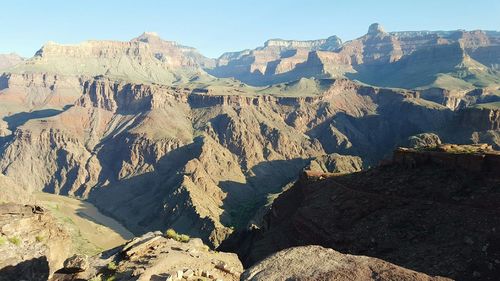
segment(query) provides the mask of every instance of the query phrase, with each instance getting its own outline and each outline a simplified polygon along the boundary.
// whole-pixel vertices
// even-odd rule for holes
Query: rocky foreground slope
[[[434,277],[403,268],[378,259],[364,256],[345,255],[331,249],[327,249],[319,246],[305,246],[291,248],[284,250],[272,255],[261,262],[245,271],[240,280],[249,281],[291,280],[310,281],[350,281],[354,280],[365,281],[373,280],[380,281],[406,280],[421,281],[439,281],[452,280],[444,277]]]
[[[77,280],[137,280],[141,281],[158,280],[238,280],[243,268],[236,255],[231,253],[224,253],[212,251],[199,239],[187,239],[182,242],[166,237],[160,232],[150,233],[130,240],[124,245],[90,258],[85,256],[77,255],[66,260],[62,269],[58,270],[50,281]]]
[[[223,253],[211,251],[197,238],[183,243],[164,237],[159,233],[149,233],[132,240],[123,246],[103,253],[99,256],[91,257],[76,255],[66,260],[62,269],[58,270],[50,280],[52,281],[79,280],[163,280],[171,281],[178,280],[214,280],[218,281],[227,280],[279,281],[284,280],[296,280],[300,281],[315,280],[330,280],[334,281],[355,280],[371,280],[434,281],[451,279],[440,277],[433,277],[397,266],[375,258],[342,254],[333,250],[315,246],[299,247],[287,249],[273,255],[243,272],[242,266],[235,254]]]
[[[292,187],[276,199],[260,227],[235,239],[232,245],[228,242],[222,247],[237,249],[244,264],[248,266],[279,250],[294,246],[313,244],[335,249],[344,253],[376,257],[425,274],[445,276],[458,280],[496,280],[500,273],[500,254],[498,230],[499,220],[500,153],[493,151],[487,146],[467,146],[443,145],[430,150],[414,149],[400,149],[395,152],[393,160],[378,167],[361,172],[345,175],[338,175],[308,172]]]
[[[48,279],[58,268],[62,267],[64,260],[72,254],[70,238],[66,230],[56,223],[55,219],[42,208],[35,205],[25,205],[13,203],[0,204],[0,280],[4,281],[21,280],[43,281]]]

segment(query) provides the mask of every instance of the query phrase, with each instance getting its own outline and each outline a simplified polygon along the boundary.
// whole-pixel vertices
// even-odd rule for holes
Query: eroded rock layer
[[[324,172],[352,172],[361,169],[361,161],[367,166],[373,165],[390,153],[394,146],[419,133],[434,132],[445,140],[467,142],[482,140],[497,129],[496,109],[464,109],[456,111],[420,98],[420,91],[386,89],[361,85],[345,79],[329,80],[303,79],[297,82],[281,84],[263,89],[245,88],[239,92],[232,86],[211,87],[169,86],[145,83],[137,84],[99,77],[79,82],[82,91],[71,105],[45,115],[26,116],[24,120],[4,118],[11,133],[1,139],[6,143],[1,152],[0,169],[25,190],[37,190],[87,198],[105,212],[121,221],[135,233],[172,227],[182,232],[201,237],[211,245],[217,246],[236,228],[244,227],[258,209],[266,203],[269,193],[279,193],[309,163]],[[355,158],[329,155],[333,153],[351,155]],[[494,137],[489,143],[498,145]],[[33,175],[26,178],[25,171]]]

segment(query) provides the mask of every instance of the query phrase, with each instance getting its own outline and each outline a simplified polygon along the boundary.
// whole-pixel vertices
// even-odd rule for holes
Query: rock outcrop
[[[428,150],[420,148],[416,149],[399,148],[395,150],[392,161],[397,164],[410,167],[416,167],[430,163],[445,166],[443,167],[462,169],[487,175],[491,174],[491,176],[496,177],[500,174],[500,152],[492,150],[492,147],[486,144],[476,145],[454,145],[444,144],[446,145],[431,146]]]
[[[242,265],[235,254],[211,251],[200,239],[194,238],[181,242],[165,237],[159,232],[147,233],[140,237],[134,238],[124,245],[93,257],[74,256],[64,262],[64,267],[57,271],[51,281],[78,280],[89,280],[93,278],[113,278],[117,280],[206,280],[238,280],[243,270]]]
[[[305,168],[306,171],[310,171],[320,173],[352,173],[357,172],[362,170],[362,161],[360,157],[354,156],[344,155],[335,154],[329,154],[317,157],[310,162]]]
[[[69,256],[71,252],[69,235],[56,222],[53,218],[40,207],[35,205],[24,205],[13,203],[0,204],[0,280],[4,281],[17,280],[46,280],[59,268],[63,265],[63,261]]]
[[[8,72],[21,74],[26,73],[44,73],[52,75],[83,77],[93,77],[102,75],[116,79],[139,82],[154,82],[165,84],[187,82],[191,79],[209,78],[200,66],[211,66],[210,60],[199,54],[196,50],[168,41],[163,41],[158,36],[146,33],[128,42],[110,41],[88,41],[75,45],[63,45],[52,42],[47,43],[31,58],[10,68]]]
[[[215,63],[214,60],[208,58],[199,53],[195,48],[184,46],[172,41],[166,41],[161,39],[157,33],[151,32],[145,32],[138,37],[131,40],[133,42],[143,42],[148,44],[151,48],[156,58],[166,62],[171,67],[213,67]]]
[[[406,142],[405,146],[413,148],[419,148],[436,147],[441,144],[441,140],[440,140],[439,136],[433,133],[421,133],[423,134],[418,134],[414,136],[409,137]]]
[[[440,277],[434,277],[403,268],[399,266],[374,258],[342,254],[336,251],[318,246],[306,246],[287,249],[274,254],[248,269],[242,275],[241,280],[250,281],[267,281],[290,280],[304,281],[309,280],[327,280],[334,281],[367,280],[388,281],[396,280],[407,281],[443,281],[452,279]]]
[[[338,49],[342,43],[340,39],[336,36],[332,36],[326,39],[305,41],[274,39],[266,41],[263,46],[253,50],[246,50],[241,52],[227,53],[220,56],[217,60],[216,67],[206,69],[209,73],[218,77],[234,77],[246,83],[254,85],[262,85],[274,83],[281,81],[291,81],[287,74],[292,73],[297,69],[300,69],[302,64],[307,63],[310,51],[332,51]],[[281,76],[289,78],[281,79],[276,79]],[[301,77],[295,76],[296,79]]]

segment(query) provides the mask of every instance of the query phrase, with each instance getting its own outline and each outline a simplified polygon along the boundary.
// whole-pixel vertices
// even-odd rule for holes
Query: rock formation
[[[414,136],[409,137],[406,142],[403,146],[414,148],[419,148],[436,147],[440,145],[441,143],[439,136],[433,133],[421,133],[423,134],[418,134]]]
[[[47,280],[58,268],[62,267],[64,260],[70,255],[71,251],[69,237],[65,230],[58,225],[54,219],[40,207],[35,205],[24,205],[13,203],[0,204],[0,280],[4,281],[17,280]]]
[[[51,79],[37,82],[47,93],[48,99],[38,104],[19,103],[24,108],[50,106],[46,101],[57,94],[68,98],[57,104],[59,108],[72,98],[74,103],[61,109],[29,113],[15,118],[11,115],[3,118],[9,131],[3,139],[6,143],[1,152],[0,169],[26,190],[39,190],[89,199],[105,212],[112,215],[137,235],[151,230],[173,227],[179,231],[203,238],[206,243],[217,246],[232,232],[232,227],[243,227],[265,203],[269,194],[281,192],[284,186],[295,179],[303,168],[314,158],[311,164],[322,171],[353,172],[361,168],[360,158],[366,166],[373,165],[390,153],[394,146],[411,135],[432,131],[446,139],[471,142],[472,134],[485,134],[495,128],[496,120],[465,113],[468,109],[455,111],[419,98],[419,91],[406,91],[369,87],[345,79],[329,80],[303,79],[296,82],[280,84],[263,89],[248,87],[241,88],[231,83],[220,86],[170,86],[146,83],[133,83],[98,77],[84,81],[76,79],[75,88],[53,87],[54,83],[62,83],[57,76],[44,76]],[[5,95],[16,95],[14,77],[32,77],[12,75],[8,79],[8,88],[4,89]],[[357,156],[349,159],[325,154],[333,153]],[[25,177],[25,170],[31,171],[34,177]]]
[[[399,150],[395,152],[393,161],[363,172],[340,176],[304,177],[276,199],[259,229],[240,237],[246,237],[234,242],[245,265],[254,264],[268,255],[288,247],[313,244],[334,249],[346,253],[374,257],[431,275],[438,275],[460,280],[495,280],[500,269],[495,261],[499,256],[496,229],[499,224],[496,213],[499,209],[498,202],[499,166],[500,154],[487,146],[461,146],[443,145],[437,150]]]
[[[88,41],[75,45],[62,45],[52,42],[48,42],[36,53],[34,57],[10,68],[9,72],[18,74],[35,73],[41,73],[53,75],[84,77],[88,78],[101,75],[118,79],[139,82],[155,82],[165,84],[184,82],[194,79],[200,79],[207,76],[205,72],[201,70],[201,66],[210,66],[210,60],[205,58],[193,49],[168,41],[163,41],[158,36],[146,33],[128,42],[110,41]]]
[[[1,201],[31,201],[30,193],[41,191],[77,197],[93,202],[102,212],[119,220],[136,235],[169,228],[197,237],[212,248],[235,241],[241,242],[237,249],[248,265],[269,254],[289,246],[318,244],[348,253],[368,255],[429,274],[462,279],[479,278],[486,280],[498,275],[498,252],[494,227],[499,224],[497,217],[498,155],[490,150],[500,148],[500,132],[498,60],[499,33],[483,31],[387,32],[378,24],[373,24],[365,36],[343,43],[335,36],[320,40],[302,41],[271,39],[258,49],[226,54],[213,61],[191,48],[163,39],[150,32],[128,41],[89,41],[75,45],[45,44],[33,58],[10,64],[0,75],[0,164]],[[122,247],[90,259],[78,255],[67,261],[59,278],[73,278],[76,272],[90,278],[99,274],[164,279],[171,275],[206,277],[208,268],[170,266],[164,253],[192,260],[173,248],[185,246],[156,234],[148,234]],[[218,254],[208,251],[201,255],[227,279],[239,278],[230,268],[234,255],[223,264],[211,263]],[[53,262],[41,245],[33,244],[33,238],[21,238],[19,244],[36,247],[35,267]],[[39,232],[57,236],[58,227],[40,228],[37,223],[45,223],[45,215],[31,214],[25,218]],[[391,160],[387,160],[396,146],[409,141],[415,149],[399,149]],[[149,258],[160,266],[143,266],[131,257],[136,256],[141,263]],[[439,141],[468,144],[460,147],[439,145]],[[13,254],[17,238],[5,248]],[[248,237],[238,232],[253,227]],[[382,165],[367,171],[359,170],[378,164]],[[199,241],[189,247],[204,248]],[[399,268],[383,263],[398,272]],[[18,255],[13,263],[22,262]]]
[[[261,85],[279,81],[289,81],[294,79],[275,79],[280,76],[286,77],[288,73],[293,72],[308,60],[309,52],[314,51],[333,51],[340,47],[342,43],[338,37],[333,36],[326,39],[306,41],[272,39],[265,42],[263,47],[260,47],[254,50],[247,50],[239,52],[229,53],[225,53],[218,58],[216,67],[212,68],[206,68],[209,73],[218,77],[234,77],[246,83],[257,85]],[[295,76],[296,79],[301,77]]]
[[[146,33],[128,42],[106,41],[89,41],[76,45],[45,44],[33,58],[11,66],[0,77],[0,169],[9,187],[0,200],[11,201],[18,197],[29,201],[29,192],[42,191],[88,199],[104,212],[120,221],[136,235],[169,228],[200,238],[211,247],[217,247],[236,230],[246,229],[251,224],[260,224],[260,214],[275,197],[293,183],[304,169],[321,179],[323,173],[335,174],[355,172],[374,165],[391,154],[392,150],[411,136],[417,136],[419,145],[439,142],[472,143],[487,142],[497,149],[500,145],[496,61],[488,56],[498,46],[498,33],[483,32],[387,32],[379,25],[372,25],[365,36],[345,43],[336,37],[312,41],[268,40],[262,48],[224,55],[215,62],[202,56],[195,49],[162,39],[152,33]],[[354,78],[374,84],[396,86],[400,83],[410,88],[423,85],[406,85],[405,78],[426,73],[424,82],[435,83],[430,87],[406,90],[371,86],[344,78]],[[454,80],[453,71],[467,71],[486,84]],[[248,86],[238,80],[211,77],[206,71],[219,76],[230,75],[263,87]],[[397,83],[375,77],[398,72]],[[452,89],[435,82],[439,80],[461,86]],[[436,136],[419,136],[432,131]]]
[[[143,42],[148,44],[152,50],[154,56],[161,60],[166,62],[170,67],[201,67],[206,68],[213,67],[215,63],[212,59],[207,58],[202,55],[195,49],[191,47],[183,46],[175,42],[162,40],[159,35],[153,32],[145,32],[138,37],[131,40],[133,42]]]
[[[498,71],[498,54],[500,50],[500,37],[498,32],[475,31],[457,31],[386,32],[380,24],[376,23],[370,26],[366,35],[344,43],[332,36],[326,42],[336,42],[325,45],[320,41],[296,41],[270,40],[262,47],[252,50],[223,54],[218,60],[216,67],[207,71],[218,77],[232,77],[253,85],[265,85],[271,83],[291,81],[301,77],[332,78],[347,77],[378,86],[407,88],[429,88],[436,87],[454,90],[471,90],[489,85],[497,89],[500,82]]]
[[[159,232],[145,234],[131,240],[126,244],[93,257],[77,256],[72,257],[65,261],[64,267],[57,271],[51,281],[78,280],[90,280],[94,278],[114,278],[114,280],[167,280],[171,281],[178,280],[238,280],[243,269],[240,262],[235,254],[212,251],[197,238],[191,239],[187,236],[188,241],[181,242],[165,237]]]
[[[319,246],[306,246],[287,249],[274,254],[248,269],[243,274],[241,280],[249,281],[294,280],[300,281],[313,280],[349,281],[352,280],[377,280],[382,281],[399,280],[426,281],[451,280],[451,279],[440,277],[432,277],[425,274],[406,269],[396,265],[374,258],[363,256],[345,255],[331,249],[327,249]]]
[[[305,170],[311,171],[319,173],[350,173],[357,172],[362,170],[362,161],[360,157],[354,156],[339,155],[339,154],[334,153],[317,157],[310,162],[305,168]]]

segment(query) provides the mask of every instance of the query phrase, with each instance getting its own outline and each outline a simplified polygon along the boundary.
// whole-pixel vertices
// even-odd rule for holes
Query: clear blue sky
[[[0,6],[0,53],[16,52],[27,57],[32,56],[46,41],[54,41],[60,43],[76,43],[89,39],[129,40],[145,31],[157,31],[162,38],[198,48],[205,56],[216,57],[226,51],[233,51],[260,46],[268,38],[301,39],[316,39],[336,35],[345,41],[365,34],[369,24],[379,22],[389,31],[416,30],[434,30],[477,29],[500,30],[500,0],[378,0],[342,0],[305,0],[299,1],[287,0],[179,0],[175,1],[81,0],[17,0],[15,1],[1,1]]]

